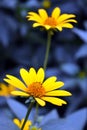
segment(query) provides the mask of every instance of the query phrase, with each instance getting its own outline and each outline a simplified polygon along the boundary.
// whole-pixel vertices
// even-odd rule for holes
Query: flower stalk
[[[51,42],[51,34],[52,36],[51,31],[48,31],[47,42],[47,44],[45,56],[44,64],[43,67],[45,72],[47,65],[48,61],[49,53]]]
[[[25,117],[23,124],[21,128],[21,130],[23,130],[25,125],[30,113],[32,108],[34,104],[34,100],[32,100],[28,108],[28,110]]]
[[[51,40],[52,32],[50,31],[46,31],[48,32],[47,39],[47,43],[45,57],[43,67],[45,72],[47,66],[49,55],[50,48],[51,44]],[[35,121],[36,122],[38,115],[39,104],[37,102],[36,104],[36,108]]]
[[[38,114],[39,105],[40,104],[36,103],[36,110],[34,119],[34,123],[36,123],[37,122]]]

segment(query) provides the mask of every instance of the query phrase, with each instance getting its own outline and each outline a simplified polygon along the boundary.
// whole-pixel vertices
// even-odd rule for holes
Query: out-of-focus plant
[[[11,85],[7,85],[3,83],[0,83],[0,96],[3,96],[7,97],[12,96],[11,93],[13,91],[17,89],[15,87]]]

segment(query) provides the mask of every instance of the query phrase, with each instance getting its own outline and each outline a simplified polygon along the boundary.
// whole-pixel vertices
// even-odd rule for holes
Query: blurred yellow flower
[[[0,96],[4,96],[9,97],[7,96],[12,96],[11,93],[13,91],[17,89],[15,87],[11,85],[7,85],[3,83],[0,83]]]
[[[24,117],[20,122],[20,120],[16,118],[13,120],[14,124],[16,124],[18,127],[19,128],[21,129],[22,126],[24,121]],[[31,121],[27,120],[27,121],[25,125],[23,130],[29,130],[29,128],[31,125],[32,124]]]
[[[82,71],[78,73],[78,75],[81,79],[82,78],[86,77],[86,72],[84,71]]]
[[[35,127],[37,126],[32,126],[30,130],[43,130],[40,128]]]
[[[51,7],[51,1],[49,0],[43,0],[42,2],[42,6],[46,9]]]
[[[11,92],[13,95],[29,97],[33,97],[41,106],[45,106],[46,102],[44,101],[46,101],[59,106],[62,106],[62,104],[67,104],[67,102],[59,98],[53,97],[56,96],[71,96],[71,93],[64,90],[57,90],[57,89],[62,87],[64,84],[64,83],[60,81],[55,81],[58,79],[54,76],[52,76],[47,79],[44,82],[45,74],[44,69],[42,68],[39,69],[37,73],[36,72],[34,68],[30,68],[30,70],[28,71],[23,68],[20,69],[20,74],[24,82],[24,83],[20,80],[14,76],[10,75],[6,75],[7,78],[6,78],[3,80],[10,84],[15,86],[15,87],[19,89],[20,90],[18,90]]]
[[[37,128],[36,126],[33,126],[31,121],[30,120],[26,120],[28,121],[26,122],[24,127],[23,130],[41,130],[41,128]],[[24,117],[22,120],[17,119],[19,118],[14,118],[13,120],[14,124],[18,126],[18,127],[20,130],[22,126],[24,121]]]
[[[53,9],[51,16],[48,16],[47,12],[45,12],[47,11],[43,9],[39,9],[38,12],[40,14],[38,14],[34,12],[28,12],[28,15],[26,17],[29,19],[27,20],[35,21],[35,24],[34,22],[33,27],[36,27],[41,26],[47,29],[47,30],[52,29],[59,29],[57,30],[62,31],[63,28],[73,28],[73,24],[72,26],[71,22],[77,23],[78,22],[74,19],[73,18],[77,17],[73,14],[61,14],[61,12],[60,8],[57,7]]]

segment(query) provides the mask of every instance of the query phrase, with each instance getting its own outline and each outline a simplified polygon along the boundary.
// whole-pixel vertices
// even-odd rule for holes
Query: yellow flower
[[[60,8],[56,7],[52,12],[51,16],[48,16],[47,12],[45,12],[47,11],[43,9],[39,9],[38,12],[40,14],[38,14],[34,12],[28,12],[27,18],[29,19],[27,20],[35,21],[35,24],[34,22],[33,27],[36,27],[41,26],[47,29],[47,30],[52,29],[59,29],[57,30],[62,31],[63,28],[73,28],[73,24],[72,26],[71,22],[77,23],[78,22],[74,19],[73,18],[77,17],[73,14],[61,14],[61,12]]]
[[[26,122],[23,130],[41,130],[41,128],[37,128],[36,126],[33,126],[31,121],[30,120],[26,120],[28,121]],[[24,117],[22,120],[20,120],[16,118],[13,119],[14,124],[16,124],[17,125],[20,130],[22,126],[24,121]]]
[[[44,81],[45,76],[44,69],[42,68],[39,69],[37,73],[36,72],[34,68],[30,68],[30,70],[28,71],[23,68],[20,69],[20,74],[24,82],[23,82],[14,76],[10,75],[5,75],[8,77],[3,80],[10,84],[15,86],[15,87],[19,89],[20,90],[18,90],[11,92],[13,95],[29,97],[33,97],[41,106],[45,106],[46,102],[44,101],[46,101],[59,106],[62,106],[62,104],[67,104],[67,102],[61,99],[56,97],[57,96],[71,96],[71,93],[64,90],[57,90],[57,89],[62,87],[64,84],[64,83],[60,81],[55,81],[58,79],[54,76],[50,77]]]
[[[51,1],[49,0],[43,0],[42,5],[45,9],[46,7],[46,9],[51,7]]]
[[[13,120],[14,124],[16,124],[18,127],[19,128],[21,129],[22,126],[24,121],[24,117],[20,122],[20,120],[16,118]],[[31,121],[27,120],[27,121],[25,125],[23,130],[29,130],[29,128],[31,125],[32,124]]]
[[[12,96],[11,93],[13,91],[17,89],[15,87],[11,85],[7,85],[3,83],[0,83],[0,96],[4,96],[9,97],[7,96]]]
[[[43,130],[41,128],[37,128],[36,126],[32,126],[31,129],[32,130]]]

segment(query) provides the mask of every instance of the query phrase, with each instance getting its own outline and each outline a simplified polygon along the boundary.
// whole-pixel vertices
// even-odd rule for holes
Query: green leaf
[[[8,104],[11,109],[17,117],[21,120],[23,117],[24,119],[27,112],[27,107],[24,105],[13,99],[9,98],[8,97],[7,102]],[[29,116],[29,120],[33,121],[34,114],[33,110],[32,110]]]
[[[17,126],[13,123],[14,122],[5,116],[4,117],[4,113],[2,117],[0,114],[0,130],[19,130]]]
[[[53,109],[53,110],[43,117],[42,122],[39,124],[42,125],[47,124],[45,123],[51,120],[58,120],[59,118],[59,117],[58,113],[56,109]]]
[[[87,119],[86,118],[86,113],[87,109],[86,108],[81,110],[80,110],[74,113],[63,119],[61,118],[57,120],[51,120],[45,124],[46,125],[41,126],[42,130],[54,130],[52,129],[59,130],[81,130],[85,127],[84,126]]]

